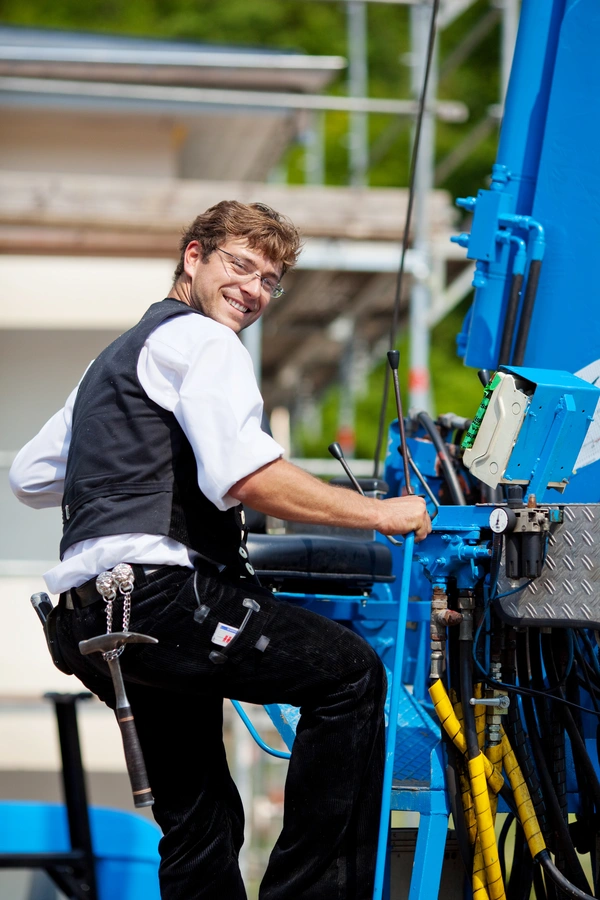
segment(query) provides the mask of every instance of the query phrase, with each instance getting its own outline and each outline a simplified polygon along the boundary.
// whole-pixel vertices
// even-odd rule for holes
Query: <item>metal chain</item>
[[[107,624],[107,634],[112,633],[113,615],[113,604],[117,596],[117,589],[123,598],[123,610],[122,631],[127,633],[129,628],[131,609],[131,596],[134,586],[134,576],[132,567],[126,563],[120,563],[114,567],[112,571],[105,571],[96,578],[96,588],[106,604],[105,608]],[[118,658],[123,651],[124,645],[118,649],[106,652],[102,654],[105,660],[112,660]]]
[[[129,564],[123,563],[119,563],[112,571],[113,578],[119,589],[120,594],[123,596],[123,615],[122,632],[128,632],[130,619],[131,607],[131,596],[134,586],[134,577],[132,568]]]

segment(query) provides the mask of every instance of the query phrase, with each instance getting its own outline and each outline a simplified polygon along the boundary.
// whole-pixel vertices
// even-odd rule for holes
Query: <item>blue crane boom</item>
[[[467,366],[496,370],[501,363],[570,371],[595,384],[600,378],[600,304],[592,272],[600,231],[599,216],[600,175],[598,169],[600,73],[596,61],[600,29],[600,10],[595,0],[524,0],[497,157],[489,189],[479,191],[476,197],[459,199],[457,203],[473,213],[472,234],[460,236],[470,258],[476,260],[475,299],[458,342]],[[600,429],[597,422],[563,499],[572,502],[600,500]],[[509,310],[514,274],[524,274],[524,283],[513,318]]]

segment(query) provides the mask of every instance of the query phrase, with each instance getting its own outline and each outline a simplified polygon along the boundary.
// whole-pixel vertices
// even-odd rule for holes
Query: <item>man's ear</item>
[[[197,240],[192,240],[187,246],[184,255],[184,270],[187,275],[192,278],[198,265],[202,259],[202,250],[201,246]]]

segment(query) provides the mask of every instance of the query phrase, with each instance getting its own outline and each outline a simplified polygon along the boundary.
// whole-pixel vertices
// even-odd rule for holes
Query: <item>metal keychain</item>
[[[101,573],[96,580],[96,589],[103,599],[106,605],[107,634],[112,634],[113,604],[117,597],[117,590],[123,598],[123,609],[122,632],[128,633],[131,609],[131,596],[134,586],[134,576],[132,567],[126,563],[119,563],[112,570]],[[104,660],[119,658],[124,649],[124,645],[116,649],[102,653]]]

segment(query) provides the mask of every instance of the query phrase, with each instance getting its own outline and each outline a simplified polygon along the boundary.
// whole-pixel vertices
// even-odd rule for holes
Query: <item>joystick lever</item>
[[[364,492],[360,484],[352,472],[345,458],[342,448],[338,442],[334,442],[329,445],[328,450],[333,457],[339,461],[354,487],[362,496],[365,496]],[[386,539],[394,546],[400,546],[403,544],[390,535],[385,535]]]
[[[387,353],[388,361],[392,371],[400,438],[400,450],[403,460],[406,488],[409,495],[414,494],[410,479],[410,468],[414,472],[435,507],[434,511],[431,515],[431,519],[436,517],[440,504],[410,454],[406,440],[398,373],[400,355],[398,350],[394,350]]]
[[[345,458],[341,445],[337,442],[334,442],[329,445],[328,450],[335,459],[339,461],[347,475],[357,492],[364,496],[365,495],[363,489],[351,470]]]

